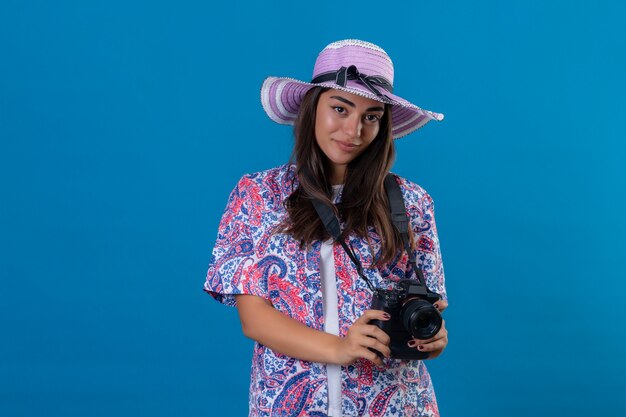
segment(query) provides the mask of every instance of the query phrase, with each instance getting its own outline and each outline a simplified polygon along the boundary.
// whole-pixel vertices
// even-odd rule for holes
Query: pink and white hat
[[[280,77],[267,77],[263,83],[261,90],[261,102],[268,116],[277,123],[291,125],[296,120],[301,101],[308,90],[317,85],[341,90],[392,105],[392,138],[400,138],[418,129],[431,120],[442,121],[445,115],[423,109],[393,94],[393,83],[394,71],[392,61],[383,49],[371,43],[352,39],[332,42],[320,52],[315,63],[311,82],[304,82],[290,78]]]

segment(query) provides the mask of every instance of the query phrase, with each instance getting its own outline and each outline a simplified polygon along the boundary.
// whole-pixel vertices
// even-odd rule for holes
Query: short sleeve
[[[434,206],[434,202],[430,196],[426,193],[420,198],[421,214],[421,219],[417,224],[413,224],[413,229],[416,242],[416,256],[417,262],[423,272],[429,289],[439,294],[443,300],[447,300],[447,295],[445,285],[444,271],[440,246],[435,219]]]
[[[204,290],[217,300],[229,306],[236,306],[235,295],[242,294],[256,295],[268,299],[267,280],[265,274],[260,273],[258,266],[259,261],[255,253],[255,235],[261,229],[261,210],[263,203],[258,192],[258,185],[248,176],[243,176],[230,195],[218,228],[217,238],[213,250],[204,286]]]

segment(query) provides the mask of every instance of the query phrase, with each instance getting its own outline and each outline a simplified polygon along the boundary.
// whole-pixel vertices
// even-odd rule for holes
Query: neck
[[[346,166],[344,165],[335,165],[332,167],[331,180],[331,185],[339,185],[344,183],[345,174],[346,170]]]

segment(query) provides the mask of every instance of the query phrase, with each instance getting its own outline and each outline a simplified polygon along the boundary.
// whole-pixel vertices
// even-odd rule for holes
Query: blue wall
[[[626,55],[625,7],[616,1],[492,1],[404,2],[400,10],[379,2],[297,4],[289,1],[244,4],[229,2],[58,2],[4,0],[0,6],[0,279],[0,414],[4,416],[245,416],[252,343],[241,335],[236,310],[222,306],[201,291],[217,226],[229,192],[241,175],[286,162],[291,150],[291,130],[270,121],[260,107],[259,86],[268,74],[309,79],[316,53],[333,40],[354,37],[378,43],[396,62],[396,92],[426,108],[445,113],[446,119],[398,141],[396,172],[421,184],[434,197],[450,300],[446,318],[451,340],[445,355],[429,363],[443,416],[626,416],[625,282],[626,132],[624,127]]]

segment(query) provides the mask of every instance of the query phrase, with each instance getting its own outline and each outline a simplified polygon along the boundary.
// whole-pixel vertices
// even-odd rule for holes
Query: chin
[[[350,159],[344,158],[329,158],[330,162],[335,165],[346,165],[346,166],[355,158],[348,158]]]

